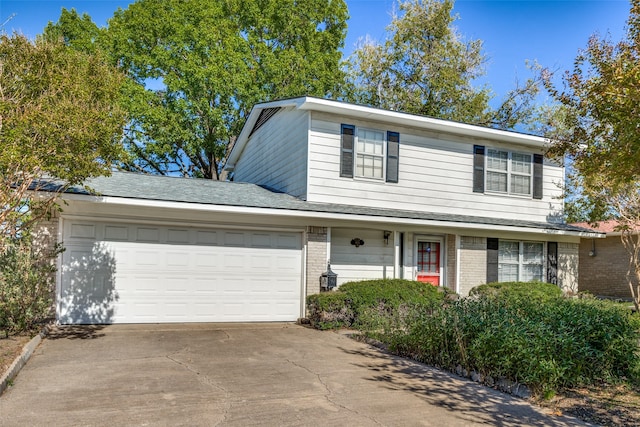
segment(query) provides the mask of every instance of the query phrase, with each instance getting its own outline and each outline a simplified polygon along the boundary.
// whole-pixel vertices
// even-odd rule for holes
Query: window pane
[[[509,241],[499,240],[499,263],[507,262],[510,263],[519,263],[519,242],[515,241]]]
[[[531,176],[513,175],[511,177],[511,193],[518,194],[529,195],[531,191]]]
[[[512,171],[518,173],[531,174],[531,155],[525,154],[516,153],[512,153]]]
[[[366,177],[379,178],[383,178],[383,161],[382,157],[375,156],[371,155],[364,155],[358,154],[356,161],[356,169],[357,175]]]
[[[374,159],[372,176],[376,178],[382,178],[383,176],[383,161],[381,157],[376,157]]]
[[[505,173],[494,172],[488,171],[487,174],[487,180],[486,184],[487,188],[487,191],[507,192],[507,174]]]
[[[384,146],[384,137],[383,132],[364,129],[359,131],[358,136],[358,151],[361,153],[375,154],[382,155]]]
[[[493,169],[507,171],[508,156],[508,152],[489,149],[487,155],[487,169]]]
[[[518,264],[499,264],[498,281],[501,282],[505,282],[518,281]]]
[[[523,265],[521,281],[527,282],[530,281],[543,281],[543,266],[535,264],[526,264]]]
[[[356,161],[356,175],[371,178],[383,178],[384,152],[384,132],[366,129],[358,129],[358,137]]]
[[[523,242],[523,262],[527,264],[533,263],[542,265],[544,258],[543,250],[544,246],[543,243],[537,242]]]
[[[544,243],[540,242],[523,242],[499,240],[498,269],[498,281],[531,281],[535,280],[540,281],[544,281]]]

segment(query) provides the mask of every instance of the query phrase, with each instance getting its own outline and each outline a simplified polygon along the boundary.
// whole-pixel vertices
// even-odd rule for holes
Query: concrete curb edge
[[[21,353],[13,362],[5,373],[0,378],[0,396],[8,387],[10,382],[14,379],[30,358],[37,347],[43,338],[49,334],[49,327],[45,326],[42,331],[29,341],[23,348]]]

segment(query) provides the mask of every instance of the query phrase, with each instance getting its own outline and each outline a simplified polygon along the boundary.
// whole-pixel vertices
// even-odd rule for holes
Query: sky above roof
[[[487,56],[486,76],[476,83],[491,87],[499,100],[514,86],[516,78],[523,82],[530,74],[525,65],[525,60],[535,60],[544,66],[560,70],[570,69],[578,50],[585,47],[590,36],[595,33],[605,37],[608,33],[614,42],[623,38],[630,5],[628,0],[539,0],[535,1],[507,0],[457,0],[453,10],[459,17],[455,24],[459,33],[467,39],[480,39],[484,41],[484,50]],[[57,21],[62,8],[75,8],[79,13],[87,12],[99,26],[104,26],[117,7],[126,8],[130,0],[0,0],[0,25],[9,33],[16,31],[32,37],[40,33],[49,21]],[[389,24],[395,2],[391,0],[347,0],[350,16],[347,37],[343,51],[345,55],[350,54],[361,38],[368,37],[381,41],[385,36],[385,27]]]

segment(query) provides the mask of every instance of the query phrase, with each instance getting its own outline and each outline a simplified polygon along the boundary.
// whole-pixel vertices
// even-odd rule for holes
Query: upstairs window
[[[531,196],[535,199],[543,199],[543,156],[539,154],[531,154],[512,152],[505,150],[493,149],[480,145],[473,145],[473,192],[480,193],[487,192]]]
[[[359,129],[357,135],[356,166],[356,176],[360,177],[382,179],[384,171],[383,167],[384,163],[384,133],[380,131],[365,129]]]
[[[361,128],[356,129],[353,125],[342,124],[341,129],[341,147],[340,176],[351,178],[355,177],[382,180],[394,183],[398,183],[399,141],[399,133],[388,131],[385,139],[385,132],[380,130]]]
[[[486,179],[486,191],[493,192],[499,192],[520,195],[532,195],[532,155],[493,149],[487,149]]]

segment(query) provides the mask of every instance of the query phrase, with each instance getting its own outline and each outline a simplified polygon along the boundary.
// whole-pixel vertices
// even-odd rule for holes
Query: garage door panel
[[[272,235],[265,233],[251,233],[251,247],[258,248],[272,248]]]
[[[189,230],[181,229],[169,229],[167,233],[167,242],[173,244],[186,244],[190,242]]]
[[[279,234],[277,241],[277,247],[285,249],[294,249],[298,247],[300,243],[297,236],[289,234]]]
[[[212,277],[202,276],[204,277],[196,277],[193,283],[192,290],[193,294],[199,297],[204,298],[208,295],[215,295],[219,292],[218,287],[217,280]]]
[[[224,232],[223,245],[229,247],[245,247],[245,241],[246,233],[240,232]]]
[[[154,228],[146,227],[137,227],[136,232],[136,242],[159,242],[160,238],[160,229],[153,227]]]
[[[218,245],[218,233],[214,231],[196,231],[196,239],[195,243],[198,245]]]
[[[167,277],[164,282],[164,295],[169,296],[176,298],[182,296],[190,296],[190,293],[186,285],[190,279],[186,277]]]
[[[105,240],[118,240],[125,241],[129,239],[129,226],[123,226],[107,225],[104,229],[104,236]]]
[[[71,224],[69,236],[72,238],[81,239],[96,239],[96,229],[95,225],[91,224]]]
[[[166,261],[164,258],[164,253],[158,250],[143,250],[139,249],[132,252],[136,268],[143,269],[150,267],[156,267],[160,268],[162,264],[166,265]]]
[[[178,251],[176,250],[172,250],[167,252],[166,266],[170,271],[174,269],[187,271],[191,267],[190,262],[190,256],[189,251],[185,250]]]
[[[159,227],[135,224],[75,223],[65,222],[64,235],[67,250],[63,256],[63,263],[59,315],[60,323],[128,323],[163,322],[269,321],[295,320],[300,315],[302,270],[300,233],[258,231],[195,229],[179,227]]]

